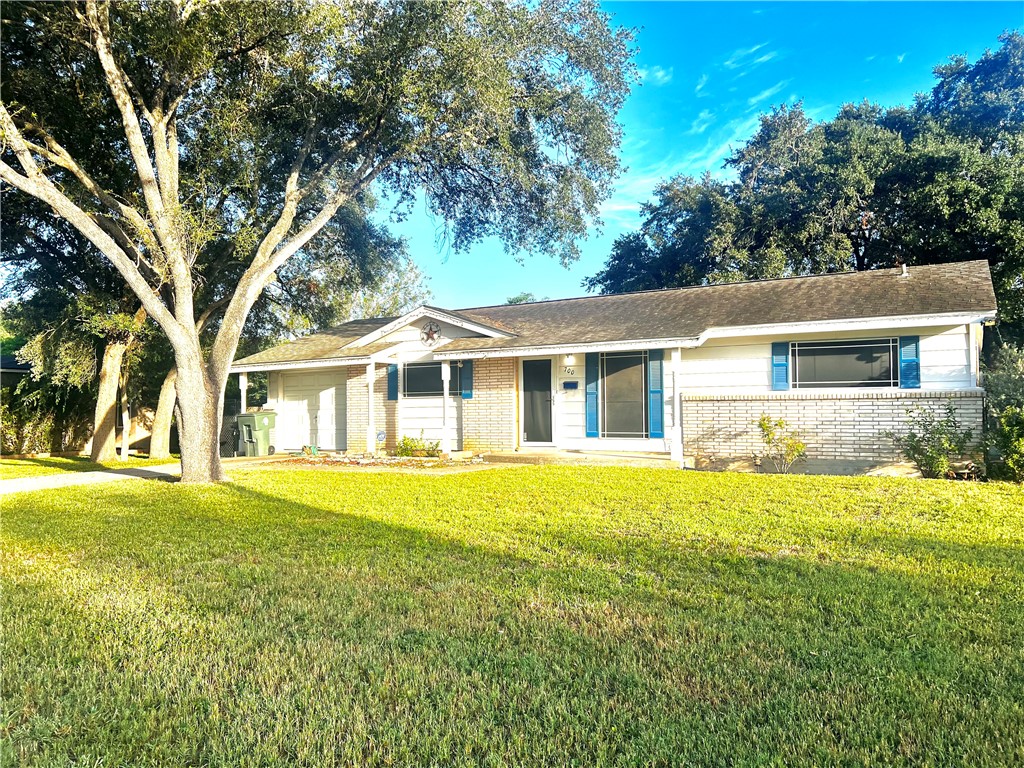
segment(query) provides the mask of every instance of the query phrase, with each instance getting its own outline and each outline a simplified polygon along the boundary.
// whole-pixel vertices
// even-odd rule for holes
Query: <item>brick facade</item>
[[[512,358],[482,359],[474,361],[473,384],[473,398],[463,401],[463,449],[478,453],[494,451],[510,451],[515,449],[514,436],[517,420],[517,405],[515,385],[516,360]]]
[[[941,412],[949,400],[955,404],[962,426],[972,429],[977,439],[983,434],[984,398],[978,391],[930,392],[926,391],[876,392],[862,390],[857,392],[827,393],[812,392],[714,396],[692,395],[682,397],[683,453],[693,459],[697,467],[745,469],[750,467],[753,455],[764,453],[764,448],[756,423],[762,413],[788,422],[807,446],[807,460],[797,468],[804,471],[836,471],[861,472],[901,463],[902,459],[883,432],[904,430],[908,420],[907,410],[919,406]]]
[[[347,451],[354,453],[367,453],[366,434],[368,422],[368,399],[366,366],[351,366],[347,369],[348,375],[346,390],[347,402],[346,419]],[[385,431],[386,437],[385,443],[381,447],[392,452],[397,447],[397,402],[387,400],[387,365],[375,365],[374,406],[375,432]]]

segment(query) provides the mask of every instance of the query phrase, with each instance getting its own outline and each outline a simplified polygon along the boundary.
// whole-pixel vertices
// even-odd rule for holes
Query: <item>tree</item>
[[[507,298],[505,303],[508,305],[520,304],[536,302],[538,300],[532,292],[524,292]],[[548,301],[547,296],[539,300],[542,301]]]
[[[545,0],[533,6],[470,2],[313,3],[169,2],[155,6],[87,0],[82,4],[21,3],[2,6],[8,36],[3,53],[0,180],[47,205],[92,243],[115,267],[174,349],[183,482],[220,481],[219,429],[228,372],[249,312],[275,273],[312,241],[345,205],[362,199],[376,182],[405,202],[421,191],[433,211],[449,223],[455,249],[496,234],[510,250],[554,252],[569,261],[618,169],[616,116],[633,76],[629,32],[613,30],[594,4]],[[220,261],[237,265],[241,274],[230,290],[198,300],[206,275]],[[216,332],[208,348],[201,339],[202,312],[222,306]],[[68,132],[68,112],[77,113],[86,128]],[[114,167],[129,167],[129,176],[111,174]],[[131,189],[117,182],[130,176]]]
[[[644,206],[641,229],[618,238],[602,271],[583,283],[588,289],[611,292],[887,267],[986,258],[991,266],[1003,323],[1024,328],[1024,58],[1024,36],[1014,33],[1001,37],[1002,47],[971,65],[960,57],[934,71],[938,81],[931,93],[920,97],[914,106],[885,109],[868,103],[844,105],[834,119],[815,125],[799,105],[778,107],[762,117],[757,132],[725,162],[736,178],[726,181],[677,177],[657,187],[654,200]]]

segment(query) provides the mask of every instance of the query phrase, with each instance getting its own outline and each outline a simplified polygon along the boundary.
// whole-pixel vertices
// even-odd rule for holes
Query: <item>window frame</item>
[[[401,378],[401,397],[416,399],[431,398],[440,398],[444,397],[443,388],[443,379],[441,379],[441,367],[445,363],[436,361],[428,361],[426,362],[406,363],[402,365]],[[409,392],[408,373],[411,368],[422,369],[437,366],[439,387],[438,391],[431,391]],[[451,378],[449,384],[449,397],[461,396],[462,389],[461,376],[461,361],[451,361]]]
[[[799,341],[789,343],[789,381],[791,389],[797,390],[854,389],[899,389],[901,385],[901,365],[899,337],[885,337]],[[888,379],[878,380],[815,381],[802,383],[799,377],[799,354],[801,350],[818,349],[839,349],[843,348],[856,349],[874,348],[888,346],[890,358],[890,374]]]
[[[650,386],[649,377],[650,361],[649,350],[631,350],[615,352],[600,352],[598,362],[598,391],[599,439],[610,439],[641,440],[650,438]],[[609,433],[607,429],[608,420],[607,415],[606,361],[608,357],[618,358],[625,357],[639,357],[641,361],[642,380],[641,393],[641,399],[643,410],[643,430],[639,433]]]

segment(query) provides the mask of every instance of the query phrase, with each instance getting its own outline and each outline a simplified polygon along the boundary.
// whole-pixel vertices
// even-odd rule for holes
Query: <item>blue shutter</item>
[[[599,362],[599,353],[587,353],[585,359],[586,407],[586,437],[599,437],[598,396]]]
[[[919,336],[904,336],[899,338],[899,351],[900,359],[899,363],[900,383],[900,388],[916,389],[921,387]]]
[[[649,351],[648,364],[648,390],[649,412],[649,434],[651,438],[664,438],[664,402],[663,379],[663,350],[655,349]]]
[[[462,399],[472,399],[473,395],[473,360],[464,360],[461,364],[461,395]]]
[[[789,366],[790,346],[789,342],[772,342],[772,390],[790,390],[789,375]]]
[[[398,400],[398,366],[395,364],[389,364],[387,372],[387,400]]]

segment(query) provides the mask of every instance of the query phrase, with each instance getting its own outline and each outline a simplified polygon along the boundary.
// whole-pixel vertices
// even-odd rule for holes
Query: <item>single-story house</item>
[[[272,443],[279,452],[314,444],[323,449],[358,453],[393,449],[402,436],[438,441],[443,451],[506,452],[548,449],[660,453],[689,466],[747,466],[763,448],[755,423],[762,413],[789,421],[808,445],[807,471],[861,472],[875,470],[899,460],[885,431],[902,427],[911,406],[940,409],[951,399],[965,424],[980,434],[984,409],[978,362],[984,327],[995,321],[996,302],[987,262],[970,262],[713,285],[453,310],[424,305],[402,316],[357,320],[235,361],[244,394],[248,372],[269,373],[267,408],[278,412]]]

